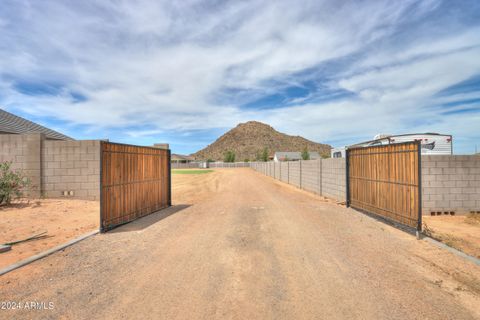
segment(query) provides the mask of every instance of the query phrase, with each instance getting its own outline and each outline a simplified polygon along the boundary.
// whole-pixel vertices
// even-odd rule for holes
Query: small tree
[[[310,155],[308,151],[307,147],[305,147],[301,154],[302,159],[305,160],[310,160]]]
[[[22,172],[18,171],[13,171],[11,168],[11,162],[2,162],[0,165],[0,204],[9,204],[13,198],[18,198],[23,196],[23,192],[24,188],[30,185],[30,180],[24,176]]]
[[[269,150],[265,147],[263,150],[263,151],[260,158],[261,158],[261,161],[266,162],[269,160],[268,151]]]
[[[245,162],[250,162],[250,159],[249,158],[245,158],[244,161]]]
[[[230,150],[228,151],[224,154],[224,162],[235,162],[235,152],[234,152]]]

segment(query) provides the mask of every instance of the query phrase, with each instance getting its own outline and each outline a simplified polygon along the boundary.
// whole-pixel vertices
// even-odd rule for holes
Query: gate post
[[[100,182],[99,186],[100,190],[100,210],[99,214],[100,218],[100,226],[99,228],[101,233],[105,232],[105,230],[103,224],[103,201],[104,203],[103,194],[103,186],[104,182],[103,173],[103,168],[104,156],[103,151],[104,141],[100,141],[100,172]]]
[[[168,165],[167,163],[168,171],[168,200],[167,204],[169,207],[172,205],[172,201],[171,182],[171,151],[169,148],[167,151],[167,157]]]
[[[418,207],[418,214],[417,235],[417,239],[420,239],[420,234],[422,231],[422,175],[421,148],[421,142],[417,140],[418,156],[418,171],[417,169],[418,175],[418,202],[419,200]]]
[[[350,207],[350,191],[349,167],[349,151],[347,147],[346,154],[346,206],[347,208]]]

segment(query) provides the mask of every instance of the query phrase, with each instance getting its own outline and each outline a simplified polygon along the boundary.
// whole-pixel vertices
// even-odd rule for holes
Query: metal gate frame
[[[129,220],[118,224],[112,225],[104,226],[104,219],[105,215],[104,208],[104,197],[103,193],[104,183],[104,177],[103,170],[104,158],[103,145],[106,144],[122,146],[129,147],[138,147],[157,150],[158,151],[160,149],[154,147],[142,146],[111,142],[107,141],[101,141],[100,146],[100,212],[99,216],[100,220],[100,232],[103,233],[124,224],[134,221],[134,220],[148,215],[157,211],[150,212],[134,219]],[[171,207],[172,203],[171,180],[171,149],[161,149],[167,151],[167,191],[167,204],[165,208]]]
[[[418,206],[417,204],[418,209],[417,226],[416,225],[417,237],[422,230],[422,184],[421,145],[421,141],[415,141],[413,142],[407,142],[392,144],[367,147],[363,147],[347,148],[346,153],[346,206],[351,207],[350,177],[350,153],[352,150],[363,149],[375,148],[382,147],[386,147],[394,145],[400,145],[415,144],[417,149],[416,151],[412,149],[412,152],[417,152],[417,158],[418,186]],[[410,228],[411,226],[406,225],[400,222],[383,215],[373,212],[368,211],[362,208],[358,208],[352,207],[358,210],[363,211],[381,218],[391,222],[405,226]],[[395,184],[399,183],[395,181],[381,181],[386,183]],[[385,152],[386,154],[391,153],[398,153],[399,151],[395,152]],[[380,208],[376,207],[381,210],[385,210],[384,208]],[[379,180],[373,180],[376,182],[380,182]]]

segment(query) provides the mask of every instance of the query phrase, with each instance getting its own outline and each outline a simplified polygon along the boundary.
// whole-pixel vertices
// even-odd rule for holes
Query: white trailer
[[[379,145],[383,145],[407,142],[416,141],[421,141],[421,151],[422,155],[449,155],[453,154],[453,140],[452,135],[433,133],[415,133],[413,134],[391,135],[376,135],[373,140],[368,141],[356,144],[341,148],[333,148],[331,155],[333,157],[346,157],[345,150],[354,147],[365,147]]]
[[[345,158],[346,156],[346,147],[338,147],[336,148],[332,148],[331,151],[331,158]]]

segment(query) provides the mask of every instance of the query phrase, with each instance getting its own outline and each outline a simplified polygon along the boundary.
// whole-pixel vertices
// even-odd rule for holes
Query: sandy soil
[[[174,206],[126,225],[106,234],[97,235],[64,250],[0,278],[0,300],[53,302],[54,310],[32,311],[1,311],[9,318],[32,318],[163,319],[480,319],[480,267],[453,254],[353,210],[328,202],[248,169],[218,169],[211,174],[174,176],[173,185]]]
[[[427,233],[429,232],[435,238],[474,257],[480,258],[480,214],[468,214],[470,215],[456,216],[424,216],[423,219],[424,225]]]
[[[4,267],[31,256],[68,241],[85,233],[98,228],[99,222],[99,203],[95,201],[55,199],[40,199],[38,200],[28,200],[18,201],[7,207],[3,206],[0,207],[0,243],[5,243],[27,238],[45,231],[47,231],[47,237],[42,239],[21,243],[13,246],[11,251],[0,253],[0,268]]]

